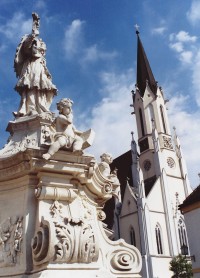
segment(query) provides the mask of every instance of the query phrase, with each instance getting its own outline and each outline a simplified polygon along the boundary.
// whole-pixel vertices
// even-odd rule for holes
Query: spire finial
[[[174,134],[177,138],[176,128],[177,127],[173,126]]]
[[[134,26],[136,30],[136,34],[139,35],[139,27],[141,27],[137,24],[134,25]]]
[[[131,133],[132,137],[132,141],[134,141],[134,132],[132,131]]]

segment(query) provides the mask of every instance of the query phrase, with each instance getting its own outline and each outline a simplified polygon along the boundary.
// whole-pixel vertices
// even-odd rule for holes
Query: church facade
[[[187,235],[184,219],[178,207],[183,201],[192,191],[189,184],[186,167],[183,157],[180,143],[175,131],[171,134],[168,118],[166,105],[167,101],[164,96],[163,90],[156,82],[138,32],[137,30],[138,49],[137,50],[137,81],[135,91],[132,91],[134,113],[136,118],[138,135],[138,147],[133,136],[131,144],[131,150],[117,158],[113,161],[112,168],[118,168],[118,176],[121,184],[122,204],[118,204],[115,208],[113,215],[108,217],[115,219],[109,223],[115,231],[115,239],[122,237],[127,242],[137,247],[141,251],[143,263],[142,270],[142,277],[149,278],[170,278],[172,273],[169,270],[169,263],[173,257],[181,253],[181,247],[183,244],[188,245]]]

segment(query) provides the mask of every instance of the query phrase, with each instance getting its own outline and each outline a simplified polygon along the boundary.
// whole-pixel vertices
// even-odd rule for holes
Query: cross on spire
[[[138,36],[139,32],[139,27],[141,27],[137,24],[134,25],[134,26],[136,30],[136,33]]]

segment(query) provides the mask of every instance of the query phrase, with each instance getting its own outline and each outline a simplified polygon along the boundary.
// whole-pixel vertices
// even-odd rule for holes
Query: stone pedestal
[[[102,209],[106,200],[112,197],[114,185],[110,179],[103,177],[93,156],[87,155],[76,155],[70,152],[61,150],[54,155],[48,162],[41,157],[45,150],[25,148],[26,150],[0,159],[0,277],[53,277],[85,277],[89,278],[98,277],[104,278],[109,277],[141,277],[139,273],[141,269],[141,257],[139,251],[133,246],[128,245],[122,240],[114,242],[108,239],[102,220],[106,217]]]

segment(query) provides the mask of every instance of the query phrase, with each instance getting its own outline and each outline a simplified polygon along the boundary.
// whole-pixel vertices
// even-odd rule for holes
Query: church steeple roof
[[[139,31],[137,29],[136,33],[138,38],[137,57],[137,87],[139,88],[141,96],[143,97],[146,87],[148,81],[148,85],[153,93],[156,95],[157,89],[157,82],[156,82],[152,71],[148,60],[139,35]]]

